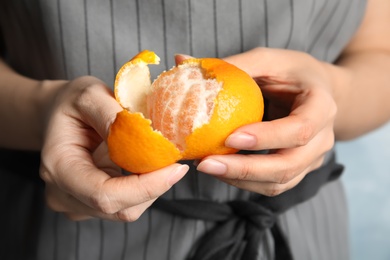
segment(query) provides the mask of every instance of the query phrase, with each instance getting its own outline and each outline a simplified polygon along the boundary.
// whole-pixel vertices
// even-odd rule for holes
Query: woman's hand
[[[47,114],[47,125],[42,153],[41,176],[46,184],[46,196],[49,207],[56,211],[63,212],[74,221],[92,217],[123,221],[134,221],[161,195],[184,176],[188,169],[186,165],[173,164],[163,169],[151,173],[140,175],[122,175],[121,169],[109,159],[107,146],[105,142],[108,134],[108,130],[116,115],[122,109],[112,96],[112,92],[99,80],[93,77],[86,76],[65,83],[60,89]]]
[[[325,153],[334,146],[334,122],[337,108],[332,93],[331,85],[328,73],[323,64],[306,54],[294,51],[261,48],[257,48],[245,53],[226,58],[226,60],[249,73],[258,83],[267,102],[266,113],[266,121],[252,124],[239,128],[226,139],[226,146],[232,147],[242,150],[269,150],[269,154],[255,154],[245,155],[241,154],[212,156],[203,159],[198,166],[198,170],[213,175],[230,184],[247,190],[270,196],[274,196],[292,188],[302,180],[306,174],[320,166],[323,162]]]

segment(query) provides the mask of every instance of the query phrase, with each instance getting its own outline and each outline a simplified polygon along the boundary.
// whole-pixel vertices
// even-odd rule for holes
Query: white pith
[[[146,112],[147,114],[146,99],[147,95],[149,95],[151,91],[151,85],[150,72],[148,67],[146,63],[141,63],[131,66],[127,70],[122,73],[122,77],[119,82],[118,89],[118,96],[120,97],[121,103],[123,107],[131,112],[139,112],[146,116]]]

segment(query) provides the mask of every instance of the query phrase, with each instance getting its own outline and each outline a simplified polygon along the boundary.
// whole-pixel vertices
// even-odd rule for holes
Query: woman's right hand
[[[109,127],[114,120],[117,112],[122,110],[121,106],[115,100],[111,90],[97,78],[86,76],[67,82],[63,82],[57,93],[56,97],[47,108],[46,125],[42,155],[40,174],[46,185],[46,197],[48,205],[53,210],[65,213],[71,220],[80,220],[95,217],[112,220],[123,221],[135,221],[156,199],[167,191],[187,173],[188,165],[173,164],[157,171],[140,175],[123,175],[121,169],[109,159],[107,146],[105,141],[109,132]]]

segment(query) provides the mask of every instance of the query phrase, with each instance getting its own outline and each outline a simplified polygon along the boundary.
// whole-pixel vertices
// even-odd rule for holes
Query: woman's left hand
[[[331,87],[331,78],[323,63],[304,53],[293,51],[264,48],[257,48],[245,53],[226,58],[226,60],[247,72],[257,81],[267,102],[266,113],[267,121],[252,124],[241,127],[229,136],[225,142],[226,146],[232,147],[242,150],[268,150],[268,154],[239,154],[210,156],[203,159],[198,166],[198,170],[217,177],[225,182],[243,189],[269,196],[274,196],[292,188],[296,185],[311,171],[322,165],[325,154],[334,146],[334,122],[337,109]]]

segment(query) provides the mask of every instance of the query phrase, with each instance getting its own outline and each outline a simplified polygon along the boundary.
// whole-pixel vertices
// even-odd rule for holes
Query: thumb
[[[183,62],[184,60],[193,58],[195,58],[189,55],[183,54],[175,54],[175,61],[176,65],[177,65]]]
[[[105,140],[107,139],[109,132],[109,128],[111,124],[115,119],[117,113],[123,110],[119,103],[115,99],[113,92],[104,82],[92,77],[83,77],[81,84],[84,84],[79,88],[85,89],[80,97],[76,99],[76,103],[75,107],[79,115],[76,116],[83,122],[90,126]]]

